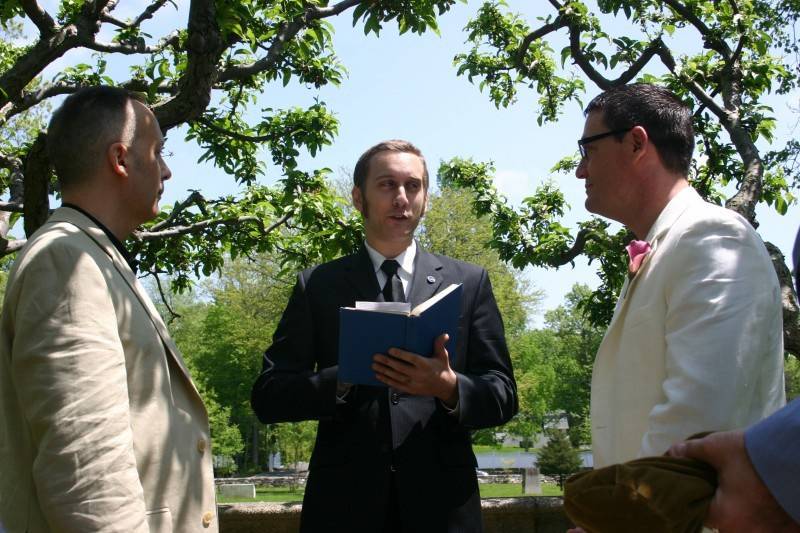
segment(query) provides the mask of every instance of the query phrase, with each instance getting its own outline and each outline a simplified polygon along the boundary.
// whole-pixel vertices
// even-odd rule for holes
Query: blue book
[[[435,339],[445,332],[450,336],[445,348],[451,356],[455,349],[463,288],[461,284],[452,284],[410,311],[410,304],[395,302],[358,302],[355,308],[346,307],[340,308],[338,378],[339,382],[386,387],[376,377],[371,367],[374,355],[378,353],[386,354],[390,348],[395,347],[424,356],[432,356]]]

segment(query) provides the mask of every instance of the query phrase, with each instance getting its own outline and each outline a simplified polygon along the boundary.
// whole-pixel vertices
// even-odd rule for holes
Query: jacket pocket
[[[147,522],[151,533],[172,533],[172,519],[170,509],[166,507],[146,511]]]

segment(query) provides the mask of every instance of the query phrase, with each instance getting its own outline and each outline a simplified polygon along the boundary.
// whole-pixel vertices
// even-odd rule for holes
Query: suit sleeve
[[[662,385],[666,400],[652,409],[649,415],[648,430],[642,441],[641,455],[661,455],[671,444],[702,431],[727,430],[746,426],[774,411],[784,403],[782,363],[783,359],[780,294],[775,273],[759,239],[739,219],[721,220],[700,221],[687,229],[669,253],[666,264],[659,264],[659,268],[670,268],[669,280],[664,289],[667,309],[664,328],[666,378]]]
[[[766,419],[748,429],[745,434],[745,443],[748,455],[760,477],[768,489],[783,508],[796,522],[800,524],[800,500],[797,496],[797,481],[800,477],[800,457],[797,452],[797,447],[800,440],[800,399],[796,399],[782,409]]]
[[[105,531],[148,532],[143,492],[137,471],[130,420],[125,358],[118,332],[116,314],[105,279],[96,263],[90,256],[73,248],[54,245],[31,259],[17,281],[20,286],[14,309],[15,327],[12,351],[12,371],[20,405],[29,426],[35,450],[32,474],[41,508],[52,530],[67,532]]]
[[[314,338],[314,320],[306,292],[305,278],[302,272],[294,288],[288,304],[273,336],[272,345],[264,352],[262,370],[251,390],[251,405],[261,423],[270,423],[330,418],[335,414],[338,365],[318,370]]]
[[[499,312],[488,276],[485,270],[481,270],[473,303],[474,307],[469,324],[469,341],[466,347],[466,362],[464,371],[458,374],[459,405],[458,410],[459,423],[470,429],[476,429],[501,425],[510,420],[516,413],[518,408],[517,391],[505,338],[503,322]]]

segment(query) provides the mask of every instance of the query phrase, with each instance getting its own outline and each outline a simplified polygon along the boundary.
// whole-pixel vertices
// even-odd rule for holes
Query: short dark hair
[[[419,157],[423,165],[423,187],[427,191],[429,178],[427,166],[425,159],[420,150],[409,141],[395,139],[381,142],[373,146],[364,152],[359,158],[356,164],[353,174],[354,185],[363,191],[369,169],[369,165],[373,157],[381,152],[387,151],[401,153],[410,153]]]
[[[101,161],[109,144],[120,141],[127,142],[132,141],[135,128],[135,118],[127,112],[131,101],[146,102],[142,95],[125,89],[107,86],[95,86],[81,89],[66,98],[62,104],[54,113],[49,123],[47,135],[47,152],[63,190],[86,179]],[[126,120],[132,120],[131,124],[126,124]]]
[[[641,83],[636,83],[612,88],[595,97],[587,106],[584,115],[597,111],[602,112],[603,123],[611,130],[624,130],[639,126],[643,127],[654,145],[665,167],[671,171],[688,177],[694,146],[694,130],[692,124],[691,110],[672,92],[656,85]],[[624,134],[619,134],[616,138],[621,139]]]

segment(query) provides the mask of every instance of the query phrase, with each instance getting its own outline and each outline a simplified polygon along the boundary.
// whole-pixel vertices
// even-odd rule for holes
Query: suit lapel
[[[425,251],[417,244],[417,253],[412,280],[410,297],[407,299],[411,304],[412,308],[417,305],[423,302],[435,294],[443,282],[443,266],[436,256]]]
[[[626,279],[620,293],[616,309],[607,331],[611,331],[616,322],[618,317],[624,314],[624,308],[627,304],[633,291],[639,283],[647,269],[652,267],[658,261],[659,245],[679,219],[693,203],[703,200],[690,186],[674,197],[662,211],[657,218],[645,239],[651,244],[651,249],[642,262],[635,276],[631,279]]]
[[[363,245],[356,254],[350,257],[350,261],[346,268],[345,277],[349,283],[354,287],[355,300],[368,301],[376,301],[381,289],[378,283],[373,264],[365,247]]]
[[[66,222],[72,224],[89,236],[110,258],[115,268],[144,308],[162,341],[166,351],[173,359],[182,372],[192,388],[199,396],[188,370],[177,347],[171,337],[161,317],[144,289],[136,278],[128,263],[104,232],[86,217],[77,211],[67,208],[58,208],[50,219],[54,222]]]

